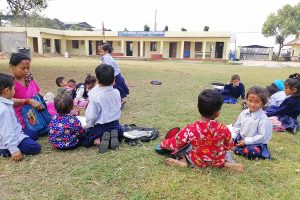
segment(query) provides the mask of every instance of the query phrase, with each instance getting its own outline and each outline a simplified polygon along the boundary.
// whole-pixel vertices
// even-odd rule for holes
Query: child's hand
[[[32,107],[37,109],[38,110],[42,110],[43,108],[42,104],[39,102],[33,99],[31,99],[30,98],[29,103]]]
[[[242,140],[238,142],[236,146],[241,147],[245,146],[246,145],[244,140]]]
[[[11,155],[11,159],[14,161],[16,161],[16,162],[21,160],[22,158],[22,153],[19,151]]]

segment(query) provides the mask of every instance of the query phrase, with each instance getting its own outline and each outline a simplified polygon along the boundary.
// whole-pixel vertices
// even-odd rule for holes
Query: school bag
[[[124,129],[123,137],[124,137],[126,143],[132,146],[134,146],[138,144],[140,142],[148,142],[152,140],[154,140],[159,137],[159,131],[155,128],[139,127],[134,124],[129,124],[131,125],[124,125],[123,129]]]
[[[39,134],[43,134],[48,132],[49,131],[49,127],[48,126],[52,118],[47,109],[47,107],[43,98],[41,95],[38,94],[34,96],[31,98],[39,102],[40,102],[43,107],[43,109],[42,110],[38,110],[34,108],[30,105],[24,105],[22,109],[22,116],[25,124],[27,128],[38,133]]]
[[[84,88],[83,98],[88,98],[88,93],[84,83],[78,83],[76,86],[75,93],[73,94],[73,98],[75,98],[77,93],[78,89],[83,86]]]

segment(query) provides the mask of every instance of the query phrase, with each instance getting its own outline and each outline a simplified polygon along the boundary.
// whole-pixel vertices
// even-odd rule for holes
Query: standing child
[[[113,88],[114,80],[115,82],[114,70],[112,66],[105,64],[100,64],[95,70],[96,75],[98,83],[89,93],[89,103],[85,114],[87,126],[88,130],[87,129],[88,134],[83,143],[84,146],[91,146],[94,142],[99,145],[100,142],[99,151],[101,153],[105,153],[109,147],[112,149],[116,149],[119,145],[119,139],[121,139],[123,135],[123,131],[122,127],[119,123],[119,119],[121,115],[121,99],[119,91]]]
[[[286,95],[286,96],[290,96],[283,101],[278,108],[276,108],[272,107],[267,109],[266,113],[268,117],[272,117],[272,119],[273,123],[277,124],[278,120],[279,121],[283,129],[294,134],[296,133],[299,128],[299,124],[297,120],[298,115],[299,117],[300,111],[300,75],[299,73],[295,73],[290,76],[285,82],[285,87],[284,91]]]
[[[48,138],[50,143],[52,144],[54,148],[61,149],[75,149],[80,145],[80,141],[83,136],[85,129],[81,126],[81,122],[77,118],[76,116],[70,115],[70,113],[73,107],[73,100],[71,96],[66,93],[62,93],[64,94],[59,94],[55,97],[54,102],[57,113],[52,119],[49,125],[50,131],[49,129],[49,134]]]
[[[220,115],[220,113],[223,102],[222,95],[218,91],[206,89],[201,92],[198,97],[198,110],[201,115],[200,119],[192,124],[188,125],[173,137],[163,140],[160,145],[161,148],[173,151],[177,151],[188,145],[185,149],[183,158],[181,160],[177,160],[170,158],[166,159],[167,164],[185,167],[189,164],[198,167],[205,167],[209,166],[218,167],[224,167],[239,171],[244,171],[244,165],[229,162],[225,160],[226,156],[226,151],[230,150],[233,146],[233,142],[231,138],[231,134],[226,126],[214,120]]]
[[[0,125],[1,123],[0,130],[0,156],[7,157],[11,156],[13,161],[20,161],[22,158],[22,154],[29,155],[34,155],[40,153],[42,147],[38,143],[23,133],[22,128],[17,119],[15,112],[13,108],[13,103],[12,99],[15,93],[14,84],[14,80],[12,76],[0,73]]]
[[[257,86],[253,86],[255,87],[250,88],[246,96],[248,109],[244,110],[239,116],[237,121],[234,126],[235,128],[240,129],[238,134],[232,135],[235,142],[235,146],[233,150],[236,154],[245,156],[249,159],[263,158],[264,159],[270,159],[271,156],[267,147],[272,135],[272,124],[266,115],[262,108],[268,101],[268,94],[267,90]]]
[[[229,83],[224,86],[224,90],[221,91],[221,95],[222,94],[224,98],[224,102],[227,103],[231,103],[232,101],[236,103],[238,98],[241,97],[243,101],[245,98],[245,88],[243,83],[241,82],[240,81],[240,76],[238,75],[232,75],[230,83]]]
[[[122,105],[126,103],[126,99],[125,99],[129,93],[129,90],[122,75],[119,67],[115,60],[112,58],[111,54],[113,50],[113,49],[110,44],[106,43],[100,45],[98,49],[101,59],[104,64],[107,64],[113,67],[114,69],[115,83],[114,88],[118,89],[120,93],[122,102]]]

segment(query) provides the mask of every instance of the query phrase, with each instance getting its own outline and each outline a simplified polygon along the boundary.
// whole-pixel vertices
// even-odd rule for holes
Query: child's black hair
[[[109,86],[112,85],[115,79],[114,74],[114,68],[112,66],[105,64],[101,64],[95,69],[95,73],[98,81],[99,83],[105,86]]]
[[[271,96],[277,92],[280,91],[277,86],[273,83],[269,86],[266,86],[266,90],[268,91],[269,96]]]
[[[66,77],[59,77],[56,79],[56,83],[58,87],[61,87],[61,84],[65,78]]]
[[[31,60],[27,55],[20,53],[12,53],[11,57],[10,58],[9,65],[12,66],[10,67],[15,66],[19,64],[24,60],[26,60],[31,61]]]
[[[104,43],[100,45],[99,44],[99,48],[103,49],[104,51],[108,51],[108,53],[112,53],[113,51],[113,50],[112,46],[108,43]]]
[[[96,83],[97,81],[96,77],[92,76],[89,74],[87,74],[87,78],[86,76],[84,84],[87,85],[92,83]]]
[[[14,86],[14,78],[13,76],[1,73],[0,74],[0,94],[2,94],[3,90],[7,88],[11,88],[10,89]]]
[[[248,91],[246,95],[246,100],[250,94],[252,94],[257,95],[262,101],[264,106],[265,105],[266,105],[268,101],[269,94],[267,90],[259,86],[255,86],[251,87]]]
[[[67,83],[72,83],[76,84],[76,81],[74,79],[70,79]]]
[[[220,110],[223,104],[223,98],[221,94],[218,91],[210,89],[205,89],[199,94],[198,99],[198,110],[199,112],[203,117],[210,118],[212,119],[216,113]]]
[[[73,108],[73,99],[70,95],[69,93],[60,93],[62,94],[58,94],[54,99],[54,102],[55,108],[57,112],[57,113],[62,114],[69,114]]]
[[[288,78],[285,82],[285,86],[289,86],[288,87],[297,89],[296,93],[295,93],[291,96],[300,97],[300,74],[298,73],[294,73],[296,74],[293,74],[289,76],[291,78]]]
[[[236,74],[235,74],[231,76],[231,81],[236,80],[240,80],[240,76]]]

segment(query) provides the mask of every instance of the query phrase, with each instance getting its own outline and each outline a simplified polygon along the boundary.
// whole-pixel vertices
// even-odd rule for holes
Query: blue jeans
[[[35,131],[33,131],[27,128],[26,128],[24,129],[23,130],[24,134],[28,136],[34,140],[37,140],[39,138],[39,134]]]
[[[35,155],[41,152],[41,148],[40,144],[33,140],[32,138],[28,137],[26,138],[24,138],[18,146],[22,154],[29,155]],[[10,157],[11,155],[8,149],[0,149],[0,156],[6,157]]]

